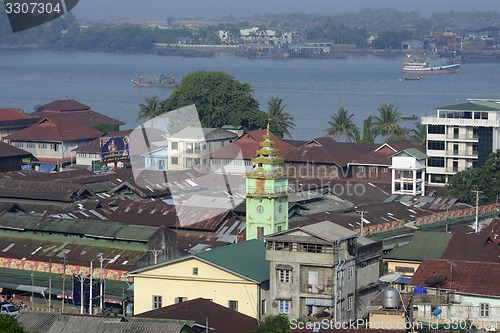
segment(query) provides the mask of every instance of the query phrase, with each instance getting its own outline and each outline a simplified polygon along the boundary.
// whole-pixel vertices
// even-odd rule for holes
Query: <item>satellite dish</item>
[[[425,280],[424,283],[429,286],[434,287],[438,287],[444,283],[447,279],[447,276],[439,275],[433,275]]]

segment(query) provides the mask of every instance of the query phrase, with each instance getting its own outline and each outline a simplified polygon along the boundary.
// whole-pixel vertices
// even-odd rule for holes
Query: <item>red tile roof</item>
[[[414,286],[422,285],[423,286],[429,286],[424,282],[432,276],[442,276],[447,278],[440,287],[442,289],[451,289],[459,291],[457,292],[494,296],[500,296],[500,263],[491,263],[443,259],[424,259],[408,284]]]
[[[256,157],[256,151],[260,148],[260,144],[267,130],[257,130],[248,132],[238,139],[230,144],[211,153],[210,158],[231,159],[238,157],[241,153],[242,158],[246,160]],[[294,146],[280,139],[271,133],[271,136],[280,155],[282,156],[296,149]]]
[[[20,110],[11,108],[6,108],[4,109],[0,109],[0,121],[20,120],[21,119],[30,119],[31,117]]]
[[[410,148],[415,148],[425,153],[425,150],[422,150],[422,147],[417,146],[408,141],[401,141],[397,142],[385,143],[380,145],[375,149],[370,152],[355,159],[352,164],[371,165],[382,165],[389,166],[392,164],[392,160],[389,158],[395,153]]]
[[[357,158],[361,156],[361,154],[342,143],[338,142],[332,138],[326,136],[313,139],[304,145],[293,151],[285,155],[284,158],[286,162],[308,162],[329,164],[333,163],[340,167],[343,167]]]
[[[222,333],[231,333],[235,332],[248,333],[252,332],[258,327],[258,322],[256,319],[225,307],[207,299],[199,298],[153,310],[136,315],[137,317],[152,318],[192,320],[201,325],[206,325],[207,321],[209,327],[213,328],[215,332]]]
[[[5,138],[9,140],[35,141],[52,142],[61,142],[76,141],[94,139],[100,137],[103,133],[91,127],[84,125],[72,117],[59,116],[49,119],[44,119],[39,122],[38,123],[9,135]]]
[[[81,123],[90,127],[94,127],[97,125],[101,124],[122,125],[126,123],[112,118],[97,112],[90,109],[90,107],[74,100],[58,100],[53,102],[52,102],[45,105],[38,111],[32,113],[31,115],[33,116],[52,119],[52,118],[62,116],[71,116]]]

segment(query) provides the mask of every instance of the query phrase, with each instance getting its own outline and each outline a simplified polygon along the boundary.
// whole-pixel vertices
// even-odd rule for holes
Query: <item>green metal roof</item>
[[[465,103],[463,103],[454,105],[439,107],[438,110],[462,111],[496,111],[500,110],[500,104],[491,102],[477,102],[475,103],[469,102]]]
[[[240,243],[237,243],[217,248],[212,250],[199,253],[195,255],[195,256],[227,269],[236,273],[247,277],[258,282],[269,280],[269,263],[266,258],[265,242],[258,240],[251,240]]]
[[[138,241],[148,241],[150,237],[158,231],[159,227],[139,225],[129,225],[109,222],[107,221],[64,219],[60,218],[39,216],[24,215],[12,213],[5,213],[0,218],[0,228],[18,230],[28,230],[54,233],[84,235],[88,237]]]
[[[24,290],[30,286],[45,288],[44,294],[48,294],[49,280],[50,278],[52,281],[52,294],[62,294],[62,276],[59,274],[51,274],[43,272],[34,272],[27,270],[4,268],[0,268],[0,287]],[[105,280],[105,298],[121,300],[125,297],[133,299],[133,291],[125,281]],[[64,293],[71,296],[73,287],[72,282],[72,275],[66,275]]]
[[[452,234],[441,232],[436,232],[419,231],[415,232],[411,241],[409,244],[394,249],[386,255],[385,254],[384,259],[395,259],[406,260],[421,261],[425,258],[441,258],[452,237]]]
[[[408,148],[393,155],[390,157],[399,156],[408,156],[416,158],[418,160],[422,160],[427,159],[430,157],[429,156],[415,148]]]

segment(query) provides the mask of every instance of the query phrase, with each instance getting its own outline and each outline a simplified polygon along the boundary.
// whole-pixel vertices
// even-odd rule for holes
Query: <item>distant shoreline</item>
[[[147,54],[163,56],[200,57],[211,57],[222,54],[228,55],[245,57],[247,55],[241,53],[241,48],[225,45],[178,45],[161,48],[155,48],[146,51],[134,50],[93,49],[88,49],[82,50],[70,48],[62,48],[42,46],[34,44],[28,45],[0,45],[0,50],[47,50],[73,52],[95,52],[125,54]],[[329,56],[315,57],[306,57],[303,59],[340,59],[352,56],[360,56],[371,55],[383,57],[394,57],[403,55],[409,52],[404,50],[388,49],[356,48],[340,48],[338,49],[333,49]],[[478,52],[474,53],[462,54],[461,59],[461,63],[500,63],[500,54],[491,54],[487,52]],[[287,59],[292,59],[299,58],[292,56]]]

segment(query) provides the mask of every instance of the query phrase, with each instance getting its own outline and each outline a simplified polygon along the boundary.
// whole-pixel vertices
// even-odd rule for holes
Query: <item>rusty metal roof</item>
[[[459,292],[491,296],[500,296],[500,263],[457,260],[443,259],[424,259],[408,284],[414,286],[422,285],[427,286],[425,281],[434,276],[443,276],[447,278],[440,287],[442,289],[452,289]]]
[[[42,182],[14,179],[0,179],[0,197],[5,198],[34,199],[36,200],[47,201],[72,202],[83,197],[90,195],[86,187],[78,184],[66,183]]]

